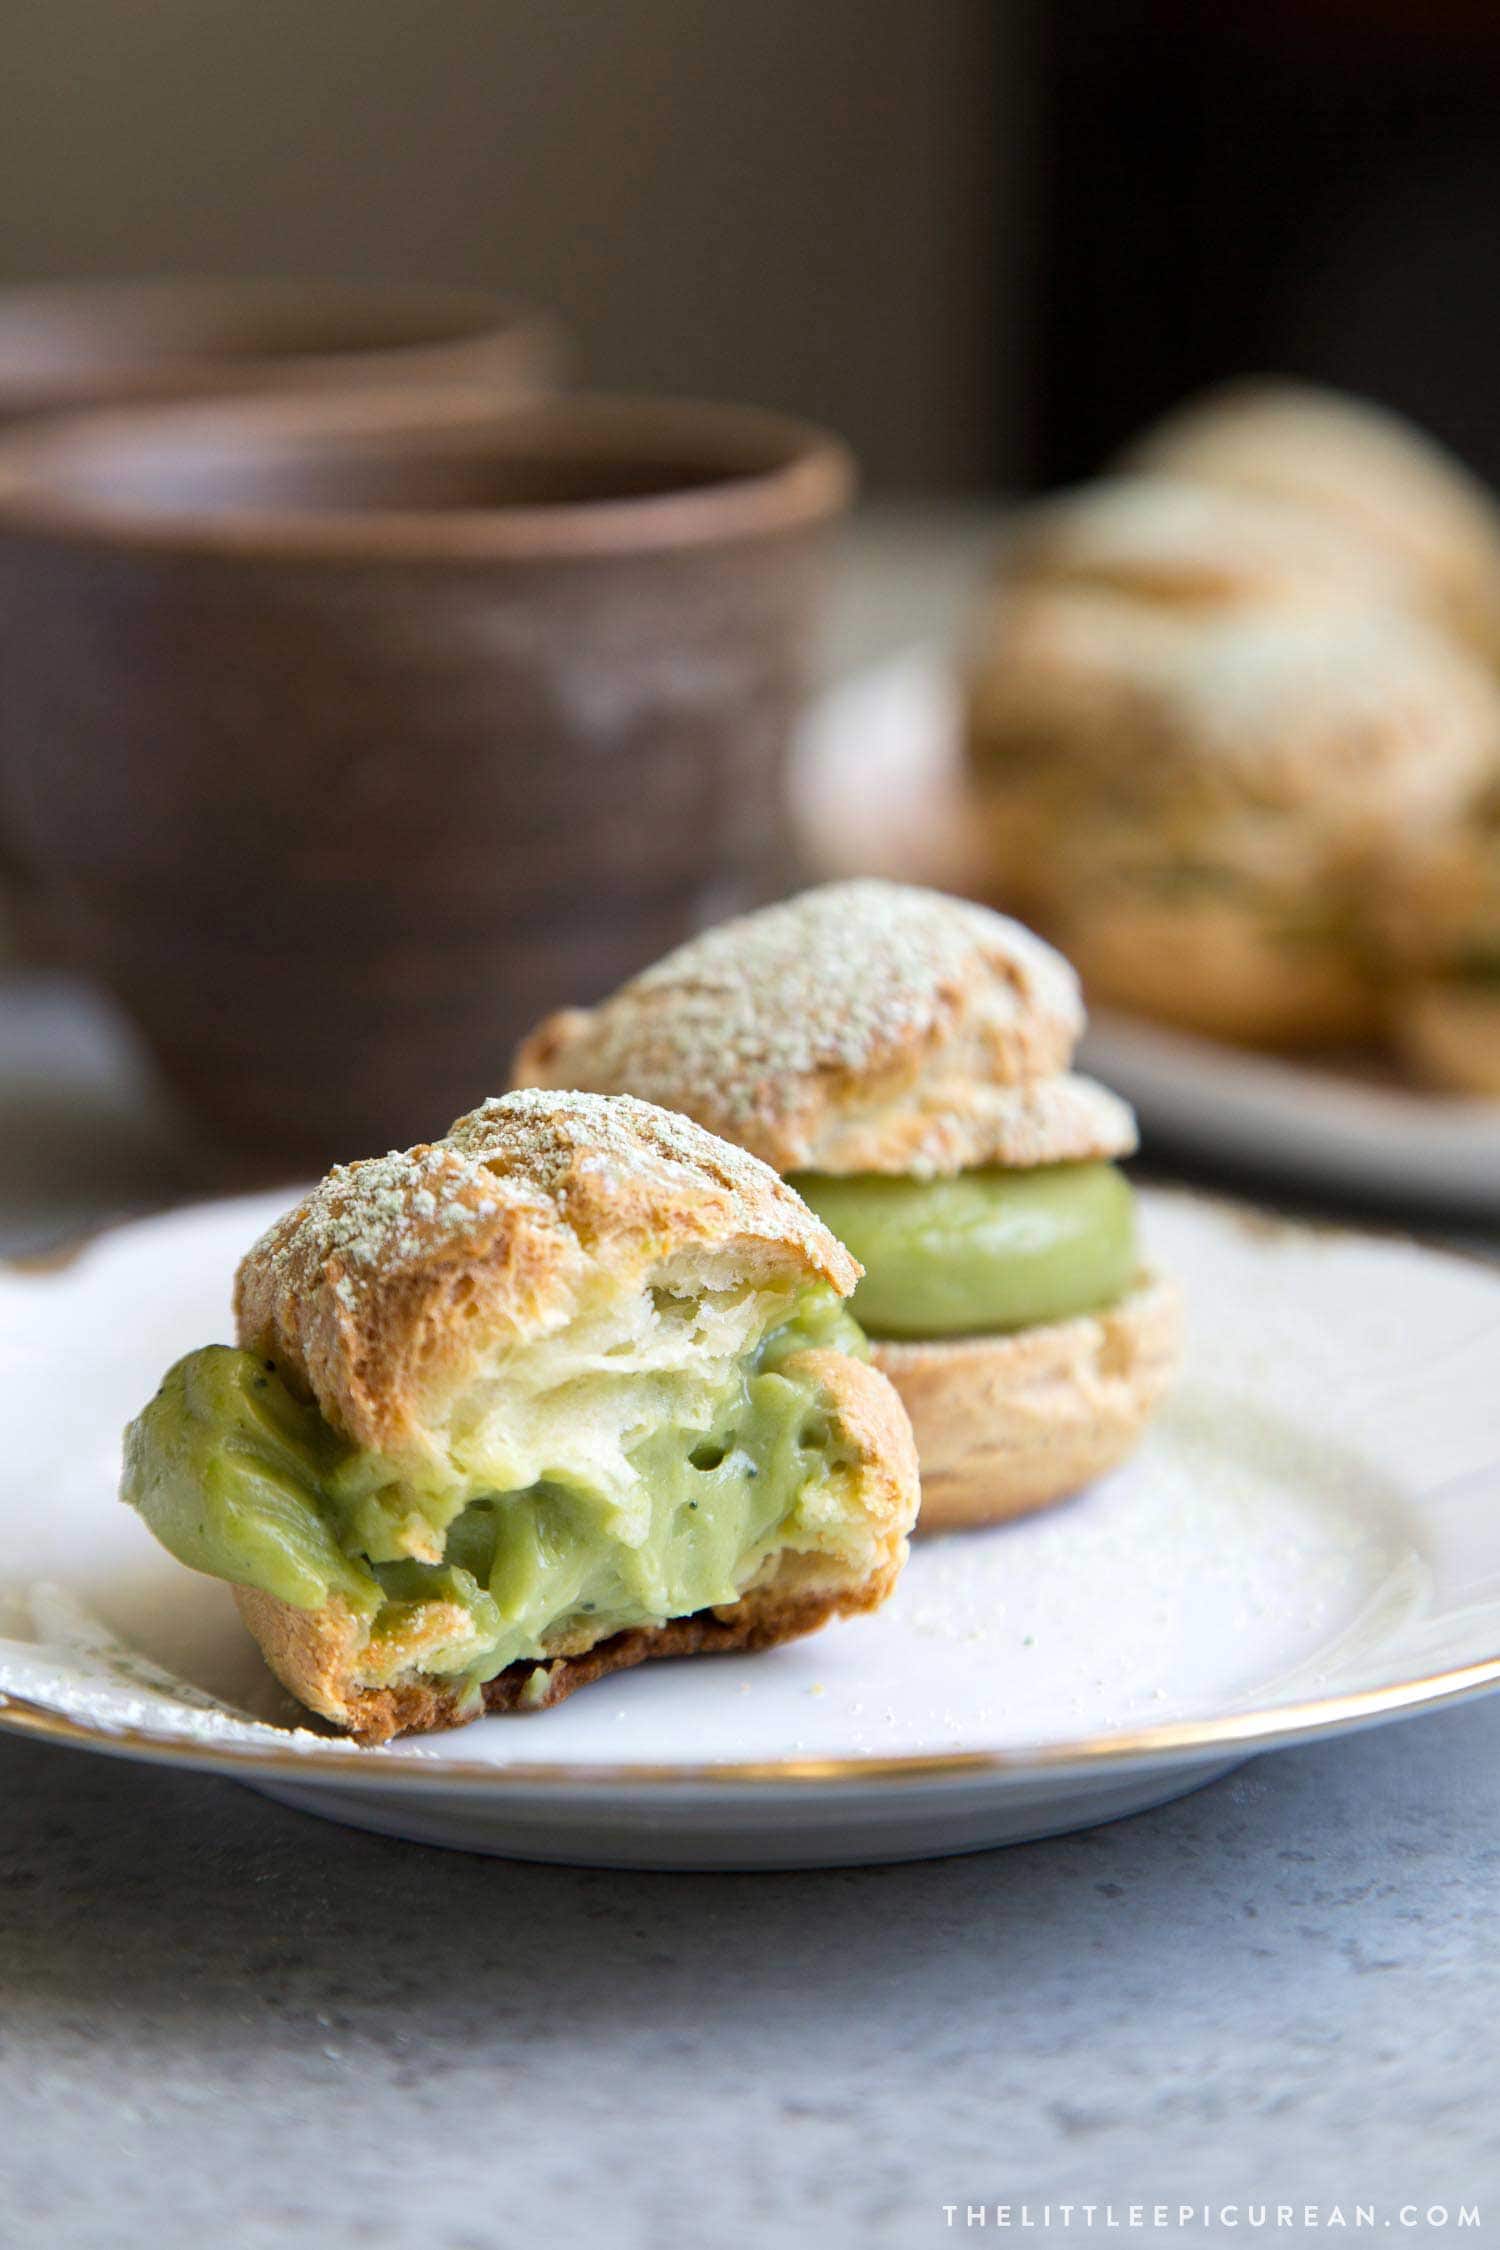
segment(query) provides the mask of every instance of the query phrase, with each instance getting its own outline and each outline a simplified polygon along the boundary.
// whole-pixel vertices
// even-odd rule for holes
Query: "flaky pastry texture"
[[[564,1011],[546,1020],[520,1045],[513,1070],[520,1084],[630,1090],[688,1115],[785,1172],[896,1172],[919,1177],[990,1164],[1020,1165],[1122,1154],[1135,1144],[1131,1113],[1104,1090],[1066,1072],[1084,1021],[1077,980],[1063,957],[1014,921],[971,903],[883,880],[831,884],[711,930],[648,969],[594,1009]]]
[[[1108,477],[1037,502],[1014,517],[999,568],[1004,579],[1126,597],[1188,622],[1209,612],[1249,603],[1297,608],[1390,605],[1407,599],[1407,573],[1396,559],[1382,555],[1338,525],[1282,501],[1164,475]]]
[[[581,1317],[639,1305],[650,1283],[702,1290],[727,1277],[783,1288],[792,1279],[823,1279],[848,1296],[859,1266],[795,1193],[766,1166],[690,1122],[628,1096],[533,1090],[493,1098],[458,1121],[441,1141],[336,1168],[253,1247],[236,1276],[235,1311],[240,1344],[275,1361],[294,1387],[313,1399],[331,1426],[359,1446],[392,1455],[441,1450],[459,1392],[491,1365],[497,1352],[572,1341]]]
[[[1062,828],[1075,818],[1112,817],[1134,837],[1155,827],[1165,853],[1189,849],[1238,864],[1271,822],[1347,853],[1449,819],[1493,769],[1500,749],[1500,693],[1473,657],[1415,617],[1380,609],[1318,612],[1254,606],[1184,620],[1111,593],[1002,584],[993,595],[976,641],[967,695],[967,740],[975,776],[1039,792]]]
[[[617,1671],[666,1656],[759,1651],[813,1632],[834,1619],[878,1609],[893,1590],[905,1561],[919,1494],[917,1462],[910,1423],[892,1384],[875,1368],[838,1352],[798,1353],[784,1362],[784,1372],[812,1380],[845,1461],[846,1492],[864,1518],[863,1552],[856,1567],[841,1567],[832,1558],[786,1549],[773,1556],[735,1603],[594,1639],[579,1631],[548,1649],[539,1661],[514,1664],[483,1684],[477,1705],[454,1680],[422,1670],[419,1649],[409,1670],[387,1684],[371,1685],[360,1678],[364,1628],[340,1599],[315,1612],[297,1609],[257,1589],[235,1587],[236,1603],[272,1671],[301,1703],[372,1745],[402,1734],[450,1729],[485,1713],[534,1712],[556,1706],[578,1689]],[[430,1619],[431,1641],[447,1639],[459,1619],[453,1614]]]
[[[1263,378],[1230,384],[1187,402],[1129,448],[1121,465],[1127,472],[1186,480],[1226,491],[1286,503],[1341,528],[1407,573],[1431,614],[1490,656],[1500,647],[1500,514],[1489,494],[1453,455],[1413,425],[1383,407],[1311,385]]]

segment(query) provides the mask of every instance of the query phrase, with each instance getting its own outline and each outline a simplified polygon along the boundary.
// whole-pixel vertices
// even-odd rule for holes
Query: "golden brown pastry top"
[[[1407,599],[1407,572],[1395,557],[1380,554],[1342,527],[1283,500],[1163,475],[1111,477],[1044,499],[1016,515],[998,565],[1002,582],[1072,587],[1120,596],[1190,616],[1244,603],[1294,604],[1299,608],[1383,604]]]
[[[1187,402],[1126,451],[1121,466],[1128,472],[1176,478],[1289,503],[1341,526],[1411,573],[1435,611],[1462,636],[1493,652],[1500,627],[1500,512],[1482,485],[1445,449],[1403,418],[1377,405],[1307,384],[1261,379],[1234,383]]]
[[[241,1344],[274,1360],[337,1430],[362,1447],[393,1453],[418,1441],[449,1399],[508,1345],[543,1345],[592,1307],[636,1300],[660,1271],[684,1286],[776,1286],[821,1277],[847,1296],[862,1270],[797,1195],[765,1165],[686,1119],[627,1096],[533,1090],[489,1099],[434,1143],[338,1167],[254,1246],[238,1270],[234,1305]]]
[[[1103,782],[1102,816],[1114,821],[1159,799],[1173,822],[1199,817],[1202,801],[1325,816],[1357,838],[1449,816],[1500,761],[1500,695],[1487,669],[1421,612],[1422,583],[1409,557],[1299,503],[1292,488],[1262,494],[1173,474],[1111,478],[1041,503],[1019,515],[972,633],[967,682],[967,732],[976,765],[1002,778],[1027,774],[1048,791]],[[1202,408],[1205,432],[1220,428],[1212,405]]]
[[[1122,1103],[1087,1081],[1064,1075],[1084,1020],[1077,979],[1061,956],[1018,924],[984,907],[887,881],[830,884],[704,933],[651,967],[593,1010],[564,1011],[538,1026],[518,1051],[514,1072],[519,1082],[632,1091],[685,1113],[782,1170],[944,1172],[991,1162],[1026,1164],[1119,1153],[1134,1144],[1133,1121]]]
[[[1021,762],[1053,786],[1075,773],[1111,777],[1137,807],[1158,798],[1174,817],[1204,793],[1223,803],[1316,814],[1359,831],[1383,832],[1448,816],[1494,771],[1500,752],[1500,692],[1471,654],[1416,616],[1378,609],[1319,614],[1256,605],[1212,614],[1186,630],[1156,609],[1115,596],[1061,588],[1028,590],[994,601],[970,684],[969,723],[975,760]]]

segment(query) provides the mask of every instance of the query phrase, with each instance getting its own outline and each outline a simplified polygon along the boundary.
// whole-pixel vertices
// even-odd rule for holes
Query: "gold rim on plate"
[[[0,1692],[0,1729],[25,1737],[239,1778],[303,1780],[355,1776],[368,1785],[401,1776],[399,1785],[577,1787],[825,1785],[972,1779],[979,1776],[1038,1777],[1169,1760],[1187,1754],[1212,1755],[1320,1735],[1465,1699],[1500,1685],[1500,1654],[1418,1679],[1279,1707],[1086,1737],[1010,1752],[973,1751],[679,1764],[499,1764],[470,1760],[440,1764],[351,1746],[289,1754],[246,1745],[215,1750],[184,1737],[132,1728],[89,1727],[47,1707]]]

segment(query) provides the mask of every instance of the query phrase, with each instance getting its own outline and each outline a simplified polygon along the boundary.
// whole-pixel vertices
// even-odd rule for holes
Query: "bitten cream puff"
[[[541,1024],[517,1052],[519,1083],[636,1092],[731,1138],[787,1176],[866,1269],[851,1305],[912,1416],[922,1468],[922,1530],[995,1522],[1063,1498],[1128,1455],[1165,1388],[1178,1354],[1178,1293],[1141,1262],[1132,1192],[1114,1162],[1135,1147],[1134,1119],[1122,1101],[1068,1067],[1084,1021],[1077,980],[1066,960],[1018,924],[983,907],[885,881],[828,885],[698,936],[593,1009],[565,1011]]]
[[[365,1741],[456,1724],[483,1712],[541,1710],[598,1677],[656,1656],[764,1648],[881,1604],[896,1582],[917,1505],[917,1465],[907,1416],[843,1306],[859,1270],[825,1225],[770,1168],[694,1124],[626,1096],[528,1091],[485,1102],[436,1143],[336,1169],[248,1253],[235,1286],[238,1346],[210,1345],[179,1361],[127,1434],[123,1495],[181,1562],[229,1582],[271,1668],[304,1704]]]

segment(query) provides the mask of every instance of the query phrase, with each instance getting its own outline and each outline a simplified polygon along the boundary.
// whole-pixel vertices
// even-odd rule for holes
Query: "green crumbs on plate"
[[[1133,1191],[1115,1166],[1096,1161],[1023,1170],[979,1169],[929,1181],[883,1175],[799,1175],[792,1183],[867,1270],[850,1306],[869,1334],[893,1339],[1000,1333],[1067,1318],[1116,1303],[1132,1284],[1138,1259]]]
[[[576,1474],[509,1491],[436,1468],[423,1474],[348,1445],[263,1361],[230,1346],[207,1346],[179,1362],[127,1433],[123,1494],[170,1552],[190,1567],[314,1611],[339,1596],[368,1630],[361,1676],[377,1686],[408,1661],[408,1626],[434,1602],[452,1612],[451,1642],[424,1645],[422,1669],[482,1681],[512,1663],[543,1658],[555,1637],[584,1626],[596,1637],[734,1602],[770,1554],[784,1547],[820,1548],[837,1539],[823,1498],[841,1460],[815,1385],[783,1370],[793,1352],[819,1346],[864,1352],[864,1338],[830,1289],[814,1286],[790,1318],[768,1332],[684,1427],[664,1389],[661,1420],[630,1440],[631,1506]]]

